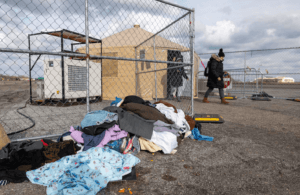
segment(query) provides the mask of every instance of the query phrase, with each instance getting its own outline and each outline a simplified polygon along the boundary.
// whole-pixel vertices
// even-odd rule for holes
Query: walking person
[[[188,80],[189,80],[188,76],[186,75],[184,67],[178,67],[180,68],[175,68],[170,70],[172,71],[170,75],[171,75],[170,82],[171,88],[171,92],[167,98],[169,100],[173,99],[172,98],[171,96],[174,92],[175,89],[176,93],[176,97],[178,102],[181,102],[180,98],[181,94],[179,91],[181,89],[179,88],[183,86],[183,77]],[[183,62],[183,56],[181,55],[176,59],[174,56],[173,61],[179,62]],[[177,64],[173,66],[180,66],[183,64]]]
[[[218,88],[219,90],[220,97],[222,105],[223,104],[229,104],[229,102],[225,101],[224,94],[224,89],[223,91],[224,86],[223,75],[224,75],[223,68],[223,63],[225,55],[223,52],[223,50],[224,49],[220,48],[218,56],[214,54],[213,53],[210,59],[210,64],[208,77],[207,86],[209,88],[206,92],[203,101],[205,103],[209,103],[208,98],[209,94],[213,91],[214,88]]]

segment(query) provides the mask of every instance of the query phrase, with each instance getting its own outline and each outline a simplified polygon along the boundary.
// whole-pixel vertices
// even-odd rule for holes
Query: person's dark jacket
[[[120,105],[123,106],[128,103],[136,103],[146,105],[148,106],[150,103],[149,101],[146,101],[139,97],[134,95],[129,95],[131,96],[126,96],[122,104]]]
[[[170,82],[171,86],[178,87],[183,86],[183,80],[182,76],[183,77],[186,79],[188,79],[188,76],[186,75],[184,67],[180,67],[178,68],[170,69]],[[183,64],[174,64],[170,67],[178,66],[180,66]]]
[[[212,57],[210,59],[211,64],[210,65],[208,78],[207,87],[214,88],[224,88],[223,75],[224,74],[223,69],[223,64],[221,60],[217,55],[213,54],[212,53]],[[221,79],[221,81],[218,81],[218,77],[222,78]]]

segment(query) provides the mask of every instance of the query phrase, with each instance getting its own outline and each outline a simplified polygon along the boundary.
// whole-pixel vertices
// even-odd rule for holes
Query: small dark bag
[[[204,76],[208,77],[207,76],[209,75],[209,71],[211,62],[209,60],[208,62],[204,72]]]

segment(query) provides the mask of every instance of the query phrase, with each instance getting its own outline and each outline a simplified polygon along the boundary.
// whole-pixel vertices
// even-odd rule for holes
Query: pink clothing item
[[[75,130],[73,126],[72,125],[69,131],[70,133],[71,131],[71,135],[70,136],[78,143],[84,143],[84,139],[82,137],[83,132]]]
[[[109,141],[116,140],[126,137],[128,133],[125,131],[120,129],[119,125],[114,125],[114,126],[110,128],[105,131],[105,135],[103,139],[98,146],[95,147],[104,147]]]

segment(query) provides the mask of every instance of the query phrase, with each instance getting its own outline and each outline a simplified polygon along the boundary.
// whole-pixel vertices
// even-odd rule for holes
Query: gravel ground
[[[254,101],[247,99],[241,99],[230,101],[230,105],[220,105],[218,98],[209,98],[211,104],[206,104],[196,101],[194,105],[195,113],[219,114],[225,118],[225,124],[203,124],[202,133],[216,138],[213,142],[195,141],[187,139],[178,147],[178,152],[174,155],[164,155],[160,153],[153,154],[143,151],[137,155],[142,161],[137,167],[138,177],[137,181],[118,182],[110,183],[107,188],[97,194],[118,194],[119,188],[130,187],[134,194],[267,194],[300,194],[300,168],[299,159],[300,139],[299,123],[300,113],[300,103],[289,101],[272,99],[272,101]],[[35,127],[21,134],[10,137],[13,139],[63,133],[72,125],[79,125],[86,112],[86,105],[79,105],[67,107],[53,106],[41,106],[27,105],[21,112],[33,118],[36,122]],[[27,83],[17,85],[0,85],[0,121],[8,133],[30,126],[30,121],[17,113],[16,109],[25,105],[28,94]],[[18,184],[11,184],[1,187],[0,194],[45,194],[47,189],[43,186],[35,185],[28,182]],[[288,95],[292,94],[289,89],[265,89],[268,94],[276,96],[284,94]],[[103,102],[90,105],[92,110],[97,110],[108,106],[110,102]],[[299,95],[298,90],[293,90],[293,96]],[[190,103],[186,100],[181,104],[185,106]],[[170,102],[177,106],[176,102]]]
[[[264,101],[254,101],[246,99],[241,99],[230,101],[230,105],[221,105],[219,99],[210,97],[211,104],[205,104],[199,101],[195,101],[195,113],[219,114],[225,118],[225,124],[202,124],[202,133],[215,138],[213,142],[197,141],[186,139],[178,148],[178,152],[174,155],[165,155],[161,153],[152,154],[144,151],[137,154],[141,161],[137,166],[137,180],[109,183],[106,189],[97,194],[121,194],[117,191],[122,188],[131,188],[134,194],[218,194],[226,195],[241,194],[300,194],[300,129],[300,102],[280,100]],[[10,195],[15,194],[46,194],[46,187],[25,182],[20,184],[11,184],[0,187],[0,194]],[[127,190],[125,194],[129,194]]]

